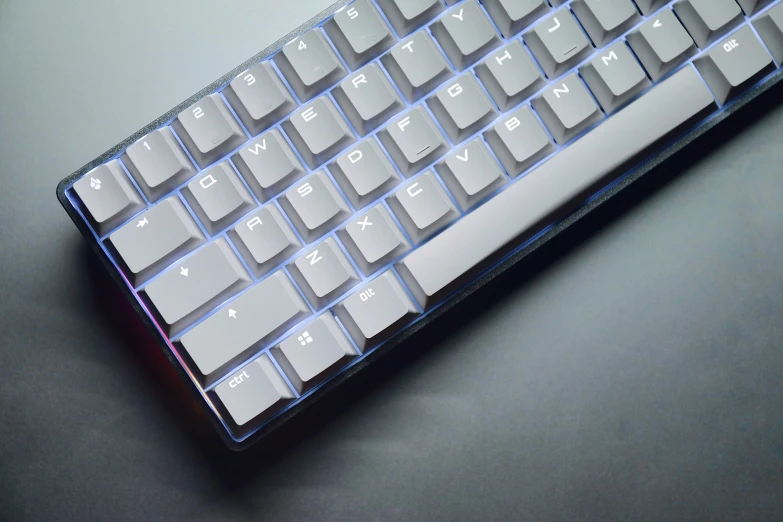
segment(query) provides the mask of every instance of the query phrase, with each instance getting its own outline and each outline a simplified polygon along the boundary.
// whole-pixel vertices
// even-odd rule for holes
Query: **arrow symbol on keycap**
[[[456,158],[464,162],[467,162],[468,160],[468,149],[465,149],[464,153],[464,157],[459,155],[455,156],[458,157]]]
[[[229,317],[233,318],[237,318],[236,317],[237,312],[235,310],[231,309],[229,309],[228,312]]]
[[[658,28],[662,26],[662,24],[659,19],[655,21],[653,25],[654,28]]]
[[[145,218],[139,221],[137,225],[137,228],[142,228],[149,223],[147,218],[145,216]]]
[[[181,271],[180,272],[183,276],[187,277],[189,273],[189,271],[187,268],[181,267]]]

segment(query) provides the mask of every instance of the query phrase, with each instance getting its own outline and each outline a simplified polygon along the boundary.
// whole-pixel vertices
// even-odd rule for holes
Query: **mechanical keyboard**
[[[356,0],[342,1],[268,50],[260,53],[59,183],[57,197],[127,295],[181,376],[192,383],[226,444],[242,450],[300,412],[479,286],[783,78],[783,0]]]

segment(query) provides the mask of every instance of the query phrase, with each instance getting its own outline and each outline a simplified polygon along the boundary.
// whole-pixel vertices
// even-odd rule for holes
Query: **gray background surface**
[[[745,128],[722,128],[677,162],[645,178],[455,311],[453,316],[382,364],[382,369],[340,391],[312,417],[244,454],[225,451],[57,202],[53,192],[57,181],[321,10],[330,0],[197,2],[191,0],[77,1],[0,0],[0,520],[700,520],[783,520],[783,106],[745,113],[761,120]]]

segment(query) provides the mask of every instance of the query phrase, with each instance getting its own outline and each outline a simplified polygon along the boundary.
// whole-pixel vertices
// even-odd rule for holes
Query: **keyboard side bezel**
[[[290,408],[273,418],[250,436],[240,442],[234,439],[209,405],[137,298],[125,279],[112,262],[87,224],[66,194],[68,188],[86,173],[116,156],[139,139],[165,124],[186,108],[219,88],[250,67],[270,57],[287,43],[324,22],[353,0],[338,0],[334,4],[279,40],[208,85],[60,181],[57,187],[57,198],[106,268],[144,324],[179,376],[192,384],[186,386],[211,421],[224,443],[233,450],[245,449],[279,428],[293,417],[301,413],[358,372],[403,343],[415,342],[415,337],[424,327],[448,312],[453,307],[585,216],[626,187],[674,156],[689,144],[738,112],[750,102],[783,80],[783,67],[778,70],[681,136],[666,144],[657,152],[648,157],[589,199],[587,203],[534,239],[518,247],[488,270],[470,282],[415,322],[364,356],[362,360],[335,375],[315,391]]]

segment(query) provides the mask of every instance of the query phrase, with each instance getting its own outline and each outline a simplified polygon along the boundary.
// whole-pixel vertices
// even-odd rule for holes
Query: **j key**
[[[121,167],[118,161],[114,160],[98,167],[89,172],[74,184],[73,188],[86,208],[98,234],[102,236],[144,208],[145,204]]]
[[[664,9],[642,25],[639,29],[629,34],[627,38],[629,44],[653,81],[657,81],[680,65],[696,52],[696,47],[691,37],[670,9]]]
[[[592,52],[592,47],[569,10],[563,8],[548,17],[524,35],[524,39],[528,46],[548,77],[551,79],[559,76],[588,56]]]
[[[712,112],[716,106],[713,96],[693,67],[687,66],[648,92],[586,135],[482,205],[395,265],[399,274],[423,309],[428,309],[502,256],[581,206],[587,198],[614,180],[616,175],[626,171],[633,161],[687,123]]]
[[[202,168],[206,167],[236,148],[247,139],[246,135],[230,112],[220,95],[212,93],[179,114],[172,124],[172,126],[198,165]]]
[[[650,85],[650,82],[642,68],[624,42],[621,41],[601,52],[591,61],[580,68],[580,73],[606,113],[613,112]]]
[[[499,36],[484,12],[475,0],[466,0],[450,10],[431,26],[431,30],[448,57],[458,70],[462,70],[472,64],[492,49],[501,44]]]
[[[555,84],[541,95],[532,101],[533,107],[539,115],[557,143],[562,144],[568,141],[602,118],[603,114],[586,88],[574,72],[561,81]]]
[[[637,5],[644,16],[649,15],[666,4],[670,0],[635,0],[636,5]]]
[[[333,96],[359,134],[363,136],[371,132],[381,123],[404,108],[403,102],[377,63],[371,63],[347,78],[332,91]]]
[[[294,400],[295,396],[271,361],[268,355],[264,354],[257,359],[236,372],[216,387],[214,391],[220,402],[229,414],[229,423],[233,422],[233,430],[236,436],[240,436],[248,432],[264,420],[272,416]]]
[[[345,75],[346,71],[324,36],[320,29],[315,28],[285,45],[280,53],[275,56],[274,61],[300,100],[304,102],[310,99],[332,85]]]
[[[357,283],[360,278],[333,237],[329,237],[324,241],[308,250],[293,263],[288,265],[289,271],[309,301],[316,310],[320,309]]]
[[[783,63],[783,3],[772,8],[763,15],[754,21],[754,25],[759,34],[779,65]]]
[[[288,190],[278,201],[306,243],[310,243],[320,237],[346,219],[351,212],[324,170],[320,170]]]
[[[186,254],[205,242],[205,238],[193,219],[177,196],[171,196],[145,212],[109,236],[109,241],[121,258],[126,268],[126,274],[135,286],[141,285],[156,273],[178,258]]]
[[[370,0],[357,0],[350,5],[338,11],[324,26],[325,31],[349,67],[354,70],[360,67],[389,49],[394,44],[395,39],[391,31]]]
[[[484,133],[485,138],[501,162],[508,174],[513,177],[518,176],[555,150],[554,144],[530,110],[529,106],[524,106],[513,113]]]
[[[390,190],[401,181],[395,170],[375,139],[371,138],[360,143],[347,151],[334,162],[329,165],[329,169],[337,182],[353,206],[359,210]]]
[[[389,205],[413,242],[417,244],[432,236],[457,218],[459,214],[453,203],[431,171],[428,171],[409,183],[387,199]]]
[[[596,47],[600,47],[619,36],[639,21],[640,17],[634,5],[631,0],[575,0],[571,5],[572,9],[592,40]]]
[[[735,0],[680,0],[674,4],[675,12],[699,47],[703,49],[741,23],[744,19],[743,13]]]
[[[706,54],[696,59],[694,63],[699,71],[710,87],[719,103],[724,103],[747,86],[751,85],[773,70],[775,66],[771,57],[751,28],[745,26],[720,42]]]
[[[497,117],[497,111],[471,72],[467,72],[449,83],[426,101],[452,142],[459,143],[488,124]]]
[[[305,175],[305,168],[302,164],[278,129],[273,129],[266,133],[242,148],[232,157],[234,164],[260,201],[265,202]]]
[[[489,151],[480,138],[476,138],[464,146],[460,147],[434,167],[437,171],[461,208],[465,211],[473,207],[485,197],[505,183],[506,179],[500,167],[492,157]]]
[[[749,16],[754,14],[758,12],[765,7],[773,2],[775,0],[737,0],[737,1],[745,13]]]
[[[443,5],[440,0],[379,0],[378,4],[400,37],[406,36],[432,19],[444,9]]]
[[[545,14],[550,10],[549,6],[545,0],[484,0],[483,3],[488,13],[500,30],[501,34],[506,38],[510,38]]]
[[[309,315],[310,309],[283,271],[279,271],[224,306],[211,316],[183,335],[178,342],[185,350],[192,360],[200,373],[202,386],[210,386],[228,370],[260,348],[269,343]]]
[[[171,267],[147,285],[142,291],[159,315],[164,331],[171,337],[175,336],[220,303],[251,284],[250,277],[224,238],[219,238]]]
[[[325,95],[305,105],[281,125],[306,163],[312,168],[316,168],[324,161],[355,141],[353,134],[344,118],[339,113],[330,99]]]
[[[476,73],[495,102],[502,111],[506,111],[512,107],[520,103],[545,85],[545,81],[536,65],[520,41],[516,40],[495,52],[475,68]]]
[[[257,277],[261,277],[297,252],[302,246],[291,228],[275,205],[271,204],[242,219],[229,233],[230,238],[251,270]]]
[[[297,104],[269,62],[263,62],[242,73],[236,78],[224,89],[223,93],[250,134],[254,136],[267,129],[296,108]]]
[[[347,364],[359,355],[356,350],[351,344],[331,314],[325,313],[284,341],[278,346],[272,349],[272,353],[283,371],[299,394],[306,392]]]
[[[122,156],[122,161],[141,189],[151,202],[156,201],[184,182],[195,174],[195,169],[177,141],[169,127],[164,127],[151,133],[130,146]]]
[[[256,203],[229,163],[224,161],[202,173],[187,185],[182,191],[183,196],[204,226],[212,236],[255,207]]]
[[[392,335],[403,325],[411,320],[418,314],[418,310],[392,271],[389,270],[370,283],[361,287],[351,296],[344,301],[334,310],[359,348],[364,351],[378,344]]]
[[[420,171],[425,165],[446,152],[448,145],[444,137],[423,107],[418,106],[391,121],[389,125],[378,133],[379,138],[403,174],[408,177]]]
[[[400,256],[409,250],[410,246],[388,212],[383,204],[378,204],[365,213],[357,216],[343,229],[338,232],[338,236],[363,274],[370,275],[394,259]]]
[[[438,49],[427,32],[423,30],[416,33],[395,46],[392,50],[381,58],[382,63],[404,96],[411,102],[415,101],[454,74],[453,73],[444,56]]]

